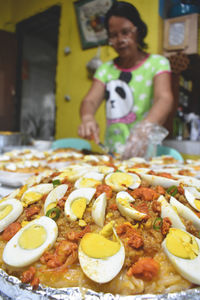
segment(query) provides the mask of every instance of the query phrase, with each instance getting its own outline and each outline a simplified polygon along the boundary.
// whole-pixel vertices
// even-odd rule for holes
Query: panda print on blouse
[[[102,64],[97,70],[94,76],[94,79],[100,80],[105,86],[106,113],[107,125],[105,137],[105,143],[112,152],[122,153],[131,129],[135,123],[143,119],[151,107],[153,102],[153,83],[154,77],[164,72],[170,72],[170,65],[168,59],[160,55],[149,55],[148,53],[144,60],[138,65],[130,69],[121,69],[115,64],[113,60]]]
[[[116,123],[124,123],[128,124],[134,122],[136,119],[136,114],[132,111],[134,106],[134,95],[131,89],[128,84],[131,80],[132,76],[131,72],[121,72],[119,78],[120,79],[109,81],[106,86],[106,91],[105,95],[106,103],[106,110],[107,124],[110,125]]]

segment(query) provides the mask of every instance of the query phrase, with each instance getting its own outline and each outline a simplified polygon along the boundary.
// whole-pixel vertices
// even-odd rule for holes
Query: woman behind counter
[[[171,81],[169,61],[164,56],[148,54],[145,50],[147,46],[144,40],[147,34],[147,27],[140,17],[140,14],[134,6],[127,2],[120,1],[114,3],[107,13],[105,19],[105,25],[108,35],[109,43],[114,49],[118,55],[115,59],[102,64],[96,71],[92,85],[89,91],[81,103],[80,112],[82,122],[79,127],[78,132],[81,137],[89,139],[93,137],[95,142],[99,144],[99,127],[95,119],[95,113],[105,97],[106,101],[106,111],[107,125],[105,137],[105,143],[111,151],[122,154],[122,158],[126,159],[132,156],[144,156],[148,141],[148,136],[154,124],[163,125],[172,108],[173,102],[173,98],[171,90]]]

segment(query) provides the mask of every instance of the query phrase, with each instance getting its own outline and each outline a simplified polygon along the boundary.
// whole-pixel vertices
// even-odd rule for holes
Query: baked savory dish
[[[152,171],[149,164],[137,164],[132,160],[122,163],[111,159],[95,161],[87,158],[87,162],[83,161],[76,164],[72,164],[63,169],[51,173],[23,186],[0,201],[0,267],[10,275],[20,278],[23,283],[31,284],[35,290],[40,283],[54,288],[73,287],[82,287],[111,294],[130,295],[148,293],[165,293],[182,291],[200,285],[199,271],[200,267],[200,181],[196,178],[174,174],[163,171]]]

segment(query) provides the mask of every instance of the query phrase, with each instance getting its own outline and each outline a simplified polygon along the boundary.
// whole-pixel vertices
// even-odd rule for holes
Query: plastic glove
[[[165,128],[154,123],[149,122],[145,120],[138,123],[132,128],[129,136],[126,143],[124,153],[123,151],[122,159],[128,159],[132,157],[146,157],[147,151],[148,146],[154,144],[152,145],[157,145],[161,143],[163,139],[167,136],[168,132]]]
[[[82,117],[82,122],[79,127],[78,130],[78,134],[83,138],[90,139],[94,139],[95,143],[97,143],[98,144],[100,140],[99,139],[99,127],[95,119],[92,115],[86,115]]]

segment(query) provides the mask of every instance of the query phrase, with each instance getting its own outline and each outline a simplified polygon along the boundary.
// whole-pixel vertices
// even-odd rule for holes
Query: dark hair
[[[123,17],[127,19],[133,23],[137,28],[138,34],[138,43],[141,49],[145,49],[149,46],[143,41],[147,34],[147,26],[143,21],[141,18],[139,13],[135,6],[127,2],[121,1],[114,1],[113,5],[111,7],[107,12],[105,16],[105,19],[104,24],[107,31],[108,33],[109,31],[109,27],[108,22],[109,24],[109,19],[113,16]]]

